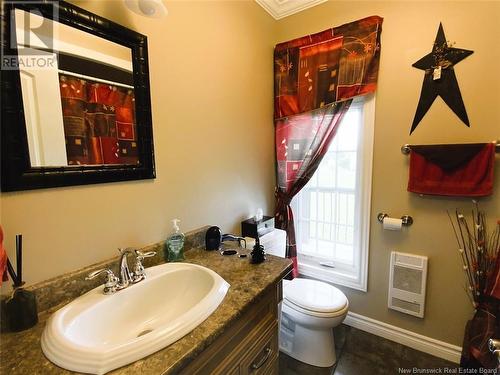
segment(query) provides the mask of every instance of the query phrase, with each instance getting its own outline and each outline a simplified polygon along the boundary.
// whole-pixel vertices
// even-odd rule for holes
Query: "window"
[[[370,209],[374,119],[375,98],[371,96],[355,100],[339,125],[337,133],[315,174],[304,188],[297,194],[292,203],[294,209],[298,255],[299,273],[361,290],[367,291],[367,275]]]

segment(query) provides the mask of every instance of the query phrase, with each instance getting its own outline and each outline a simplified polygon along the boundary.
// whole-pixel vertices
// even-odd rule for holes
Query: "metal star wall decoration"
[[[437,96],[440,96],[455,114],[469,127],[469,121],[460,91],[453,66],[473,53],[473,51],[451,47],[447,42],[441,22],[439,27],[432,51],[411,66],[425,71],[423,83],[419,101],[410,132],[410,136],[433,103]]]

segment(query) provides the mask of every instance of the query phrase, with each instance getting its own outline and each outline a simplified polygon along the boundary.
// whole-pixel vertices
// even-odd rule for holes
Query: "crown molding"
[[[263,8],[274,18],[278,20],[291,15],[302,11],[320,4],[325,2],[328,0],[254,0]]]

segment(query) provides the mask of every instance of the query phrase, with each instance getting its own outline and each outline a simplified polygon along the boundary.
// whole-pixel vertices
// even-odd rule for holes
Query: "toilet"
[[[329,367],[335,364],[336,359],[333,328],[341,324],[347,315],[348,307],[347,297],[338,289],[327,283],[312,279],[296,278],[292,280],[283,280],[283,299],[281,303],[280,333],[279,340],[280,351],[302,362],[319,367]],[[273,231],[261,237],[260,242],[264,247],[266,253],[281,257],[285,257],[286,243],[286,232],[275,228]]]
[[[335,364],[336,359],[333,328],[341,324],[347,315],[348,307],[348,301],[345,295],[338,289],[328,283],[310,279],[297,278],[283,281],[283,299],[281,305],[280,334],[279,340],[280,350],[290,356],[302,362],[319,367],[329,367]]]

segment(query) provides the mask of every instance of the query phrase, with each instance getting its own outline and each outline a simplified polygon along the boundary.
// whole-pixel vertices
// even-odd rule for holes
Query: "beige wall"
[[[219,225],[225,231],[239,231],[239,221],[247,218],[261,206],[267,213],[273,210],[274,160],[272,113],[272,42],[276,23],[255,2],[166,2],[170,13],[165,19],[157,20],[136,16],[125,8],[122,1],[74,1],[78,5],[148,36],[153,120],[157,175],[156,179],[1,194],[1,221],[6,234],[6,246],[10,255],[14,255],[14,235],[22,232],[25,242],[24,275],[29,284],[114,256],[120,246],[140,246],[163,240],[171,230],[170,218],[181,218],[181,228],[185,231],[209,224]]]
[[[500,138],[500,114],[497,107],[500,102],[500,75],[496,74],[500,58],[498,22],[500,17],[500,3],[474,2],[389,2],[333,1],[276,22],[252,1],[166,2],[170,13],[166,19],[154,20],[138,17],[124,9],[123,2],[95,1],[77,1],[80,6],[148,35],[150,52],[150,70],[157,173],[157,180],[106,184],[4,194],[1,198],[1,219],[7,235],[6,246],[12,255],[15,233],[23,233],[25,240],[25,274],[28,282],[35,282],[113,256],[117,246],[144,245],[164,239],[170,228],[170,218],[180,217],[184,231],[207,224],[218,224],[226,231],[239,231],[238,221],[252,214],[259,205],[268,213],[273,209],[274,157],[272,115],[272,48],[275,43],[375,14],[385,17],[382,36],[382,52],[376,112],[369,281],[367,294],[343,288],[349,298],[352,311],[460,346],[464,324],[473,312],[462,288],[462,276],[452,233],[445,214],[445,209],[470,209],[469,199],[419,197],[406,192],[408,158],[398,151],[403,143],[462,142],[487,141]],[[449,40],[457,42],[455,46],[475,50],[474,54],[456,66],[456,72],[471,122],[468,130],[438,98],[411,138],[408,132],[415,110],[423,77],[411,64],[430,51],[440,20]],[[426,318],[422,320],[387,309],[388,263],[391,249],[426,255],[430,258]],[[402,232],[383,232],[375,217],[381,210],[394,215],[411,214],[416,221],[412,227]],[[481,201],[491,220],[500,210],[500,163],[496,163],[496,194]]]
[[[499,39],[500,3],[472,1],[468,2],[422,2],[331,1],[278,22],[277,43],[371,15],[384,16],[379,82],[376,103],[376,110],[368,293],[342,288],[349,298],[351,311],[457,345],[461,345],[464,325],[473,312],[462,287],[463,280],[454,238],[445,211],[459,208],[470,212],[471,206],[468,199],[422,197],[406,192],[408,158],[400,153],[400,146],[405,143],[420,143],[481,142],[500,139],[500,76],[497,72],[500,59]],[[471,124],[470,129],[463,125],[441,99],[437,99],[412,136],[408,134],[419,97],[423,76],[422,71],[412,68],[412,64],[431,50],[439,23],[442,22],[447,39],[456,43],[456,47],[474,50],[474,54],[457,65],[455,69]],[[387,309],[389,258],[391,249],[429,256],[429,269],[425,319],[416,318]],[[404,232],[383,231],[376,219],[377,212],[386,212],[395,216],[409,213],[416,222]],[[500,212],[500,159],[497,155],[495,190],[494,196],[480,200],[492,224]]]

